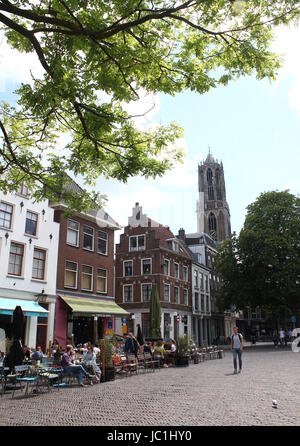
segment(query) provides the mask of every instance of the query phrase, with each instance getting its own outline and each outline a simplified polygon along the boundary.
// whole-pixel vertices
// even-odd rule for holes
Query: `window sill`
[[[33,235],[26,233],[24,233],[24,236],[35,239],[38,239],[38,236],[37,235]]]
[[[5,226],[0,226],[0,230],[7,231],[7,232],[11,232],[12,234],[13,230],[14,229],[3,227]]]
[[[100,255],[108,257],[108,253],[103,253],[97,252],[99,256]]]
[[[39,279],[33,278],[32,277],[31,282],[35,282],[47,284],[47,283],[48,282],[43,279]]]
[[[66,245],[71,247],[78,248],[79,248],[79,245],[74,245],[66,242]]]
[[[78,287],[72,287],[63,285],[65,286],[63,287],[67,289],[78,290]]]
[[[83,247],[82,249],[89,252],[94,253],[94,249],[90,249],[86,248]]]
[[[13,275],[7,274],[7,278],[17,279],[21,279],[24,280],[24,276]]]

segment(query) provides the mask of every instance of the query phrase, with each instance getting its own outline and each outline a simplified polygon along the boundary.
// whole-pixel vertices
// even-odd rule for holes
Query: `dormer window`
[[[176,252],[179,252],[179,245],[177,241],[172,241],[172,250]]]

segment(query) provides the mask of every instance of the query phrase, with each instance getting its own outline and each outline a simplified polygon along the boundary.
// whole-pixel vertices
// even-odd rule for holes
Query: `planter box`
[[[115,378],[115,370],[114,368],[106,367],[104,377],[102,373],[101,378],[101,382],[105,382],[114,380]]]
[[[177,356],[175,362],[176,366],[182,367],[187,366],[189,366],[189,356]]]

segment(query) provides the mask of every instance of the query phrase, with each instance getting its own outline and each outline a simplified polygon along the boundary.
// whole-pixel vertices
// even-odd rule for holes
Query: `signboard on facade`
[[[291,316],[291,321],[292,323],[296,323],[296,316]]]

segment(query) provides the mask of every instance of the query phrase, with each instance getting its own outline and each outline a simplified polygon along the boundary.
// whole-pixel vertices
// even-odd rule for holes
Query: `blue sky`
[[[300,66],[298,45],[300,34],[300,29],[281,28],[276,34],[277,38],[274,44],[274,50],[285,55],[285,61],[276,82],[271,83],[267,80],[259,81],[253,77],[241,78],[225,87],[219,87],[203,95],[187,92],[174,96],[160,95],[155,98],[156,108],[152,116],[152,123],[159,122],[163,124],[175,121],[184,128],[184,138],[182,142],[186,150],[185,162],[161,179],[147,180],[140,178],[133,178],[126,184],[100,179],[97,183],[98,190],[109,198],[106,208],[110,215],[121,224],[125,225],[135,203],[139,202],[146,214],[162,224],[168,225],[175,234],[181,226],[188,232],[195,232],[197,228],[195,210],[198,196],[197,185],[197,164],[207,156],[209,146],[214,157],[223,161],[226,182],[227,200],[230,208],[232,229],[238,233],[243,225],[247,205],[254,201],[264,191],[289,189],[293,194],[298,194],[300,190],[299,162],[300,158]],[[25,68],[34,66],[39,71],[34,57],[14,53],[1,40],[0,45],[0,100],[12,100],[11,93],[21,80],[27,81],[29,71]]]

